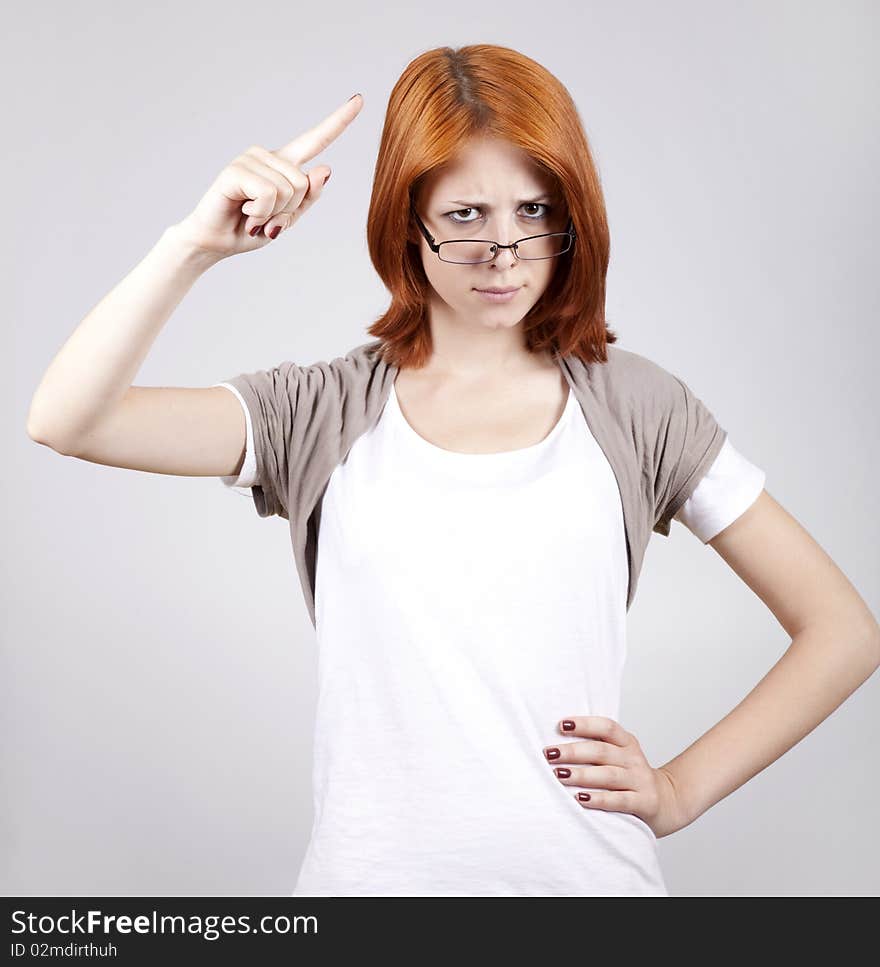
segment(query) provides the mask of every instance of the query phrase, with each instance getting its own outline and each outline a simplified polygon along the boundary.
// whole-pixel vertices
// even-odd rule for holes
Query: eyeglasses
[[[411,210],[430,248],[442,261],[460,264],[475,264],[494,261],[500,249],[511,249],[517,259],[532,260],[552,258],[560,255],[569,250],[577,236],[570,218],[567,229],[560,233],[549,233],[522,238],[508,245],[502,245],[496,241],[479,239],[453,240],[438,243],[428,231],[412,204]]]

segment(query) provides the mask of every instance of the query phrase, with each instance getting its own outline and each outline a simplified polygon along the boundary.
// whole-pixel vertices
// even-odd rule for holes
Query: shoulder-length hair
[[[606,344],[618,341],[605,318],[605,292],[610,243],[605,206],[599,178],[575,103],[562,83],[539,63],[510,48],[480,43],[459,48],[439,47],[421,54],[409,63],[390,94],[375,170],[367,226],[367,242],[372,263],[391,294],[391,306],[367,330],[381,341],[381,355],[391,365],[419,368],[428,361],[432,350],[427,308],[431,285],[425,274],[418,246],[410,240],[413,224],[411,208],[428,173],[452,160],[463,143],[475,135],[501,137],[523,149],[551,178],[566,207],[577,236],[572,247],[563,255],[546,290],[522,320],[528,350],[576,356],[586,362],[607,362]]]

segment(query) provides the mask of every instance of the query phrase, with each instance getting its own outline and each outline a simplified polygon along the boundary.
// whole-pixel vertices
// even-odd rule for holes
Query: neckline
[[[434,444],[423,437],[410,425],[401,409],[394,384],[396,375],[390,386],[389,399],[394,420],[404,437],[408,439],[411,445],[431,459],[449,464],[466,465],[475,468],[502,465],[508,466],[533,459],[549,447],[560,434],[566,424],[575,401],[575,397],[570,382],[568,386],[565,405],[559,418],[546,436],[535,444],[510,450],[487,453],[467,453],[447,449]]]

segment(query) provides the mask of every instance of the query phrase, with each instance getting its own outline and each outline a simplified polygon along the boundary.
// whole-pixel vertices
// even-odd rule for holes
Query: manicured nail
[[[258,225],[251,229],[249,233],[252,237],[256,235],[260,230],[262,226]]]
[[[571,775],[571,770],[567,768],[563,767],[557,767],[554,771],[558,778],[569,778]]]
[[[359,93],[360,92],[353,94],[349,99],[349,101],[355,97],[357,97]]]
[[[276,239],[281,230],[281,225],[276,225],[269,233],[269,237],[272,239]]]
[[[563,720],[561,723],[561,727],[563,731],[572,731],[575,729],[575,725],[574,721],[570,720]]]
[[[326,184],[329,180],[331,176],[332,172],[330,173],[328,173],[323,182],[323,184]]]
[[[551,748],[545,749],[545,755],[548,760],[554,760],[560,758],[560,752],[558,748]]]
[[[590,800],[591,797],[589,793],[585,792],[578,792],[577,795],[578,800],[586,802]]]

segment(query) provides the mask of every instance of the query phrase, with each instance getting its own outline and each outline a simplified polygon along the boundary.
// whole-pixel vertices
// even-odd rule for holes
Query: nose
[[[495,258],[491,261],[490,265],[494,266],[501,270],[505,268],[512,268],[515,264],[517,260],[512,251],[508,249],[504,249],[497,252]]]
[[[496,250],[495,255],[490,264],[494,266],[496,265],[500,268],[507,267],[512,267],[518,261],[512,248],[500,247],[503,245],[508,245],[512,243],[506,243],[500,240],[496,240]]]
[[[497,244],[495,257],[490,264],[501,268],[513,266],[518,260],[514,254],[513,249],[508,247],[502,248],[499,246],[508,246],[519,237],[515,235],[506,240],[502,236],[500,227],[496,230],[496,234],[488,234],[487,237],[491,239],[494,238]]]

